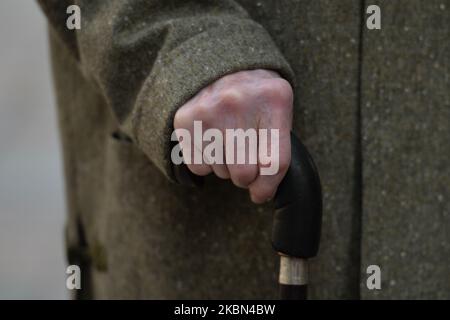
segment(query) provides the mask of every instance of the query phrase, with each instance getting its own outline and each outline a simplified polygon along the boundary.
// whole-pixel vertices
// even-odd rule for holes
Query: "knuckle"
[[[211,109],[209,105],[203,101],[202,103],[198,103],[195,107],[195,114],[197,118],[198,118],[207,113],[209,113],[210,109]]]
[[[280,92],[281,92],[287,95],[292,94],[293,94],[293,92],[291,84],[286,80],[282,78],[278,78],[277,81],[277,86]]]
[[[209,125],[210,121],[214,118],[211,114],[213,111],[211,107],[206,103],[200,103],[195,106],[195,107],[193,112],[191,121],[202,121],[204,126],[205,125]]]
[[[230,88],[223,90],[219,95],[219,104],[223,107],[231,108],[239,105],[242,100],[242,94],[238,89],[234,88]]]
[[[174,119],[174,128],[189,128],[193,126],[194,121],[201,121],[205,123],[209,122],[210,118],[211,118],[210,114],[212,111],[210,107],[205,103],[197,103],[197,104],[189,106],[189,108],[185,108],[183,107],[178,110],[175,114]]]
[[[186,112],[182,109],[184,108],[180,108],[175,114],[174,119],[174,127],[175,129],[180,128],[184,128],[186,123]]]
[[[205,104],[200,105],[196,113],[196,120],[201,120],[203,123],[204,128],[214,127],[217,125],[218,121],[218,114],[217,110],[213,104],[203,103]]]
[[[291,86],[287,80],[280,78],[275,79],[268,79],[263,87],[264,93],[265,91],[266,98],[273,102],[273,106],[282,109],[287,109],[292,108],[293,104],[293,91]]]

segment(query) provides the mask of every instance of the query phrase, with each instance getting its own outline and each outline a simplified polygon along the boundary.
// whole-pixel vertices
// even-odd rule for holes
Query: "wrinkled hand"
[[[271,175],[261,175],[260,171],[263,166],[268,166],[259,161],[255,164],[239,164],[227,163],[224,150],[223,164],[187,164],[188,168],[195,174],[203,176],[213,172],[219,177],[225,179],[231,179],[236,186],[249,189],[252,201],[256,203],[262,203],[271,199],[274,195],[289,166],[291,157],[290,134],[292,123],[293,91],[289,83],[273,71],[259,69],[261,70],[243,71],[224,76],[199,92],[179,109],[175,115],[174,122],[175,129],[188,129],[193,136],[194,121],[202,121],[203,131],[210,128],[218,128],[225,135],[225,129],[234,129],[241,128],[245,130],[250,128],[259,129],[279,129],[279,154],[278,173]],[[200,147],[192,145],[191,150]],[[185,149],[181,140],[181,149]],[[270,142],[270,138],[266,139]]]

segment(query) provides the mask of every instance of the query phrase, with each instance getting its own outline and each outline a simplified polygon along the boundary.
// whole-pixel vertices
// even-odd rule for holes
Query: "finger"
[[[203,139],[206,141],[204,145],[203,154],[203,159],[206,164],[210,165],[215,175],[222,179],[229,179],[230,175],[224,160],[224,154],[223,131],[216,128],[210,128],[204,132]]]
[[[192,148],[191,159],[193,159],[192,163],[188,164],[187,165],[190,171],[197,175],[201,176],[205,176],[213,172],[211,165],[206,164],[203,160],[203,156],[202,149],[198,146],[194,144],[192,144]],[[200,159],[200,162],[197,163],[196,159]]]
[[[225,137],[226,143],[226,149],[225,147],[227,166],[232,182],[237,186],[241,188],[247,188],[257,178],[259,170],[257,160],[257,134],[255,129],[249,129],[254,131],[254,135],[249,137],[248,139],[243,137],[244,136],[239,137],[240,133],[236,131],[237,138],[228,140]],[[244,143],[240,144],[239,139],[246,142]],[[234,151],[230,154],[231,149]],[[249,132],[248,129],[244,132]]]
[[[194,138],[191,144],[191,151],[192,149],[191,156],[191,163],[187,165],[189,169],[190,170],[195,174],[199,176],[205,176],[213,172],[213,169],[211,165],[207,162],[205,162],[203,151],[205,146],[204,145],[205,141],[195,141],[195,139]],[[198,146],[197,143],[201,143]]]
[[[276,113],[269,119],[261,121],[261,127],[270,128],[275,130],[260,131],[258,143],[258,154],[259,172],[258,176],[253,183],[249,186],[249,190],[252,201],[259,204],[266,202],[273,198],[279,185],[286,173],[290,164],[291,156],[290,131],[291,129],[291,118],[284,113]]]
[[[199,176],[205,176],[213,172],[212,167],[207,165],[201,164],[203,165],[192,164],[187,165],[187,166],[192,173]]]
[[[283,135],[280,139],[280,147],[278,160],[274,159],[270,164],[261,164],[259,168],[260,171],[258,176],[255,180],[249,187],[250,196],[252,201],[259,204],[269,201],[273,198],[280,183],[284,177],[288,169],[290,162],[290,135]],[[264,169],[268,169],[272,165],[272,169],[267,171],[270,172],[276,169],[276,174],[263,174]]]
[[[213,171],[215,174],[217,176],[222,179],[230,179],[230,173],[226,165],[224,164],[215,164],[211,166]]]

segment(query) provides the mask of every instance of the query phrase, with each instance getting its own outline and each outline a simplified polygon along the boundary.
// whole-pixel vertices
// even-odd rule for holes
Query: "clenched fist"
[[[212,129],[223,134],[223,152],[219,153],[222,161],[209,162],[204,155],[200,157],[203,161],[199,163],[187,163],[188,168],[195,174],[203,176],[213,172],[219,177],[225,179],[231,179],[236,186],[249,189],[252,201],[256,203],[262,203],[271,199],[274,195],[289,166],[291,153],[290,146],[290,133],[292,125],[293,91],[289,83],[273,71],[259,69],[250,71],[243,71],[224,76],[199,92],[179,109],[175,115],[174,122],[175,133],[180,128],[194,136],[194,123],[201,121],[202,130]],[[231,141],[227,141],[226,129],[254,129],[258,132],[264,132],[264,128],[270,133],[278,129],[277,149],[269,133],[266,139],[262,139],[260,135],[256,135],[257,140],[254,146],[249,138],[245,142],[246,160],[257,159],[254,161],[238,162],[232,157],[228,157],[230,150],[225,150]],[[194,139],[184,141],[180,139],[181,148],[185,157],[188,149],[192,157],[205,147],[205,142]],[[262,174],[267,167],[278,169],[270,174]],[[269,163],[264,155],[266,148],[270,158]],[[234,146],[234,153],[239,153],[239,147]]]

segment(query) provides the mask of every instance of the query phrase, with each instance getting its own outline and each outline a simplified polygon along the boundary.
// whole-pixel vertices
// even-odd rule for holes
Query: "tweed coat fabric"
[[[317,160],[324,191],[324,217],[320,255],[312,261],[310,297],[319,299],[430,298],[450,298],[450,221],[448,200],[450,181],[449,157],[450,153],[449,0],[398,0],[392,1],[325,0],[249,1],[146,1],[140,0],[78,1],[38,0],[50,23],[50,39],[58,109],[64,150],[68,202],[67,239],[69,262],[81,264],[84,278],[79,298],[276,298],[277,257],[270,248],[271,205],[255,206],[249,200],[246,192],[214,177],[208,177],[202,189],[189,189],[173,183],[169,155],[173,116],[177,109],[201,88],[226,74],[242,70],[261,68],[276,70],[292,84],[295,94],[294,128]],[[65,29],[66,7],[74,2],[82,11],[82,30],[72,31]],[[369,30],[366,26],[366,7],[375,3],[381,8],[382,30]],[[382,290],[368,290],[366,267],[379,264],[382,272]]]

